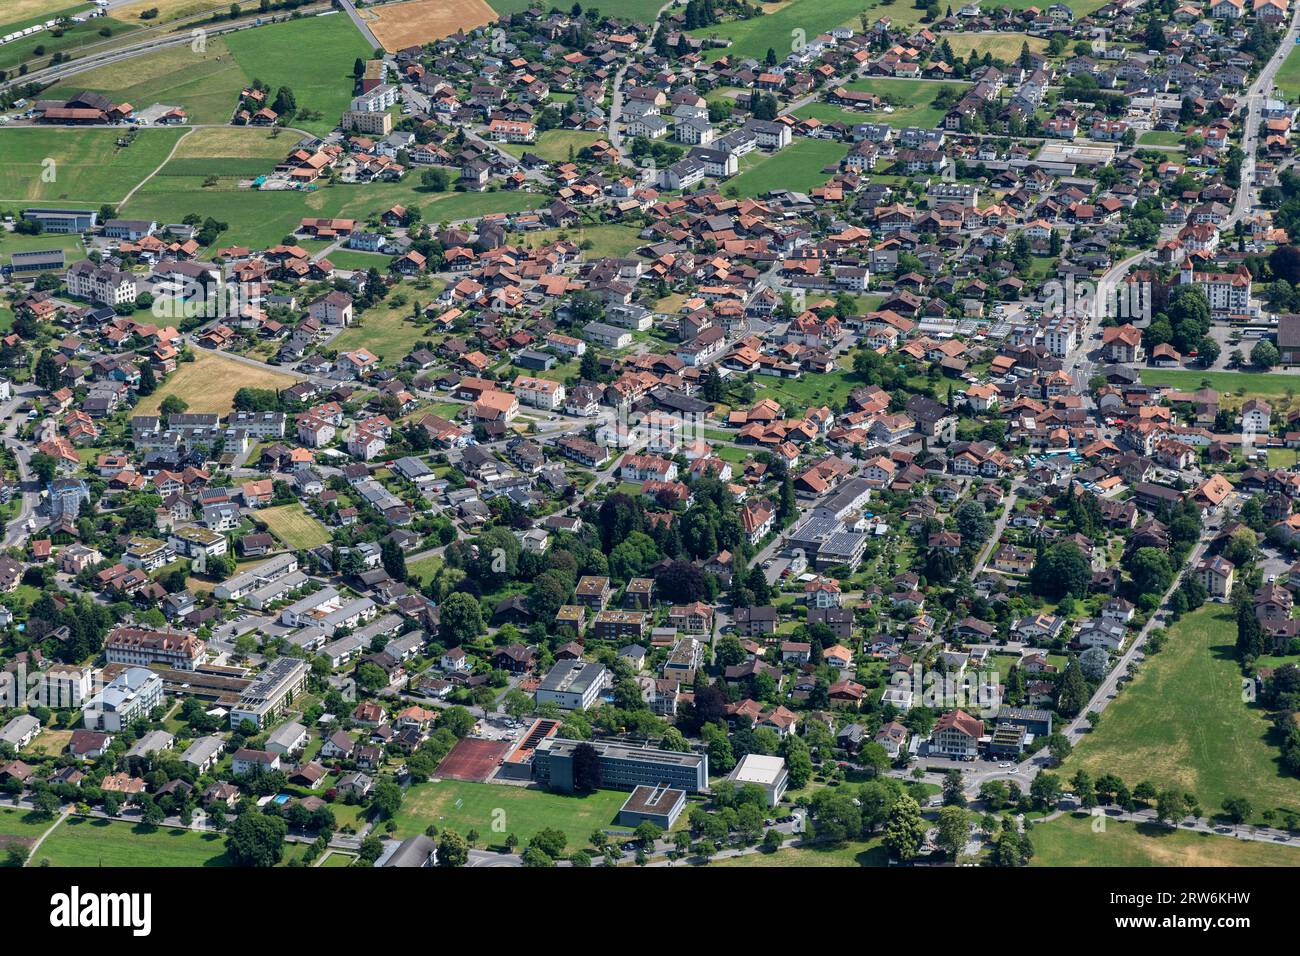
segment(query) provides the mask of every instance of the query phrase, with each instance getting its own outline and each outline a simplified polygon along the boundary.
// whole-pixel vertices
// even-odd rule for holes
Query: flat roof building
[[[564,709],[585,710],[595,703],[604,686],[607,671],[603,665],[575,659],[558,661],[542,680],[535,693],[537,704],[554,704]]]
[[[273,661],[242,693],[238,703],[230,709],[230,727],[237,728],[247,719],[261,729],[278,716],[294,696],[306,688],[310,667],[306,661],[289,657],[282,657]]]
[[[539,783],[561,792],[574,791],[573,753],[581,744],[588,743],[597,751],[600,769],[600,786],[604,788],[633,790],[639,786],[655,787],[664,785],[690,793],[698,793],[708,790],[708,754],[672,752],[609,741],[583,741],[549,737],[538,744],[533,760],[533,776]]]
[[[727,778],[738,786],[754,784],[762,788],[767,795],[770,807],[775,807],[780,801],[788,786],[788,772],[783,757],[750,753],[744,756]]]
[[[686,795],[684,791],[664,786],[642,786],[636,787],[627,799],[620,810],[618,821],[619,825],[633,828],[646,821],[653,823],[666,831],[671,828],[685,807]]]

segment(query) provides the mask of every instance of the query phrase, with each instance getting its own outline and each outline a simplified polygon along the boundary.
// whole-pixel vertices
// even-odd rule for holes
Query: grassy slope
[[[120,148],[115,145],[122,131],[109,129],[72,129],[28,127],[0,129],[0,200],[19,201],[100,203],[118,201],[162,163],[183,131],[174,129],[142,130],[130,147]]]

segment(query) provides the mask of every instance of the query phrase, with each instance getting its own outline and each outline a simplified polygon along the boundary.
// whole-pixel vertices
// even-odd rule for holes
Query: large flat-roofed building
[[[542,680],[535,693],[537,704],[554,704],[565,709],[585,710],[596,702],[605,683],[606,668],[601,664],[576,660],[558,661]]]
[[[82,233],[93,229],[97,223],[97,211],[57,208],[34,207],[23,210],[21,215],[24,220],[39,222],[44,232],[62,234]]]
[[[774,807],[779,803],[788,786],[788,773],[784,758],[750,753],[741,759],[728,777],[738,787],[748,784],[753,784],[762,788],[768,797],[769,806]]]
[[[242,693],[238,703],[230,709],[230,726],[237,729],[245,719],[262,728],[279,716],[296,695],[306,688],[310,667],[307,662],[295,658],[281,657],[272,662]]]
[[[671,828],[686,805],[686,796],[684,791],[664,786],[637,786],[619,811],[618,825],[634,828],[643,822],[651,822],[666,831]]]
[[[708,754],[672,752],[609,741],[590,741],[599,758],[601,788],[634,790],[638,786],[656,787],[664,785],[690,793],[704,792],[708,787]],[[548,738],[538,744],[533,760],[533,776],[539,783],[561,792],[574,791],[573,754],[578,746],[588,742],[559,738]]]
[[[83,721],[86,729],[117,733],[123,731],[136,721],[147,716],[164,701],[164,686],[162,678],[151,670],[141,667],[128,667],[83,705]]]

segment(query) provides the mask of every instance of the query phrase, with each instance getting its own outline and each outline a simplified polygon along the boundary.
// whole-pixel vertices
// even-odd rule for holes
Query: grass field
[[[734,60],[752,58],[762,61],[769,49],[775,50],[778,60],[787,55],[801,36],[806,41],[835,27],[851,23],[854,29],[861,29],[856,19],[866,10],[873,19],[886,14],[897,22],[910,4],[894,4],[882,9],[872,10],[873,4],[867,0],[794,0],[775,11],[746,20],[729,21],[690,31],[692,35],[705,38],[714,37],[733,41],[725,48],[706,49],[706,59],[712,60],[724,55]],[[602,5],[601,13],[607,12]]]
[[[247,364],[209,350],[195,349],[195,362],[181,363],[178,368],[155,393],[141,400],[136,409],[136,414],[156,414],[163,399],[169,395],[177,395],[188,403],[190,412],[215,412],[224,414],[230,411],[235,393],[241,388],[283,389],[297,381],[296,377]]]
[[[6,0],[0,11],[0,28],[9,28],[11,24],[21,29],[38,22],[43,22],[58,16],[78,13],[89,8],[86,4],[69,4],[67,0]],[[3,33],[7,34],[10,30],[4,29]]]
[[[142,23],[157,24],[185,17],[197,15],[217,10],[228,11],[229,3],[222,0],[130,0],[132,1],[114,9],[114,16],[127,21],[139,19],[141,13],[151,9],[158,10],[158,17]]]
[[[824,183],[830,176],[824,168],[836,165],[847,154],[847,145],[833,141],[802,138],[796,140],[789,146],[773,154],[767,154],[728,182],[725,187],[726,194],[742,197],[757,197],[779,188],[801,191],[808,191]]]
[[[397,818],[397,837],[402,838],[422,833],[431,823],[441,829],[449,827],[464,835],[472,828],[481,834],[480,845],[503,844],[509,833],[515,833],[523,846],[540,829],[551,827],[562,830],[568,837],[567,852],[588,847],[588,838],[595,829],[613,826],[619,809],[628,797],[625,793],[601,790],[586,796],[571,796],[512,786],[449,781],[440,781],[414,785],[409,789]],[[500,820],[499,828],[494,829],[494,820]]]
[[[881,839],[877,838],[870,841],[849,843],[840,847],[787,847],[772,853],[760,852],[710,862],[711,867],[805,867],[830,868],[885,867],[889,859]]]
[[[254,516],[257,521],[262,524],[288,547],[295,550],[306,550],[328,543],[331,537],[329,531],[317,520],[306,513],[302,505],[296,503],[257,510]]]
[[[120,148],[115,144],[122,134],[119,130],[27,127],[0,129],[0,201],[65,201],[92,204],[121,201],[128,192],[161,164],[184,131],[173,129],[143,130],[129,147]]]
[[[1093,818],[1087,815],[1069,815],[1032,827],[1030,834],[1035,853],[1030,865],[1048,867],[1086,867],[1300,866],[1300,848],[1169,829],[1160,826],[1122,822],[1107,818],[1103,832],[1092,831]]]
[[[81,73],[54,87],[52,92],[68,96],[84,88],[99,92],[118,100],[127,100],[140,109],[159,103],[181,106],[186,110],[190,122],[198,124],[220,124],[228,122],[234,111],[239,93],[250,80],[221,37],[209,38],[203,52],[195,52],[188,46],[171,47],[131,59],[130,71],[111,65]]]
[[[186,176],[157,176],[144,185],[121,210],[124,216],[179,223],[188,213],[215,214],[229,226],[215,245],[245,244],[258,249],[273,245],[292,232],[303,217],[338,217],[364,220],[396,203],[420,208],[427,223],[455,222],[488,214],[515,212],[536,208],[548,202],[544,195],[518,191],[429,193],[420,189],[418,177],[409,176],[402,183],[328,186],[312,192],[294,191],[257,191],[239,188],[235,178],[222,179],[216,187],[204,189],[202,175]]]
[[[450,36],[460,30],[467,32],[497,19],[497,13],[483,0],[410,0],[368,9],[361,14],[376,37],[388,52],[395,52],[406,47],[433,42]]]
[[[440,556],[434,555],[414,561],[406,564],[408,575],[423,586],[429,582],[444,562]]]
[[[292,150],[301,137],[292,131],[249,127],[196,128],[182,139],[173,155],[159,171],[158,176],[190,176],[253,177],[267,173]]]
[[[1274,415],[1279,414],[1280,406],[1292,407],[1297,404],[1295,396],[1300,393],[1300,375],[1250,372],[1208,372],[1193,370],[1170,370],[1142,369],[1139,374],[1144,385],[1167,385],[1185,391],[1194,391],[1202,387],[1202,382],[1207,382],[1209,387],[1219,392],[1221,405],[1230,409],[1238,408],[1247,398],[1258,396],[1270,400],[1274,407]],[[1244,353],[1249,353],[1249,345],[1245,343],[1241,347]]]
[[[598,8],[601,15],[650,24],[655,14],[663,4],[660,0],[608,0],[600,3]],[[523,12],[536,4],[536,0],[489,0],[492,9],[500,16]]]
[[[364,347],[376,355],[386,364],[397,364],[430,331],[429,326],[415,323],[412,319],[413,306],[411,299],[426,303],[438,295],[444,284],[438,280],[430,290],[416,290],[402,286],[408,302],[399,307],[378,306],[368,310],[351,326],[341,331],[330,344],[341,353]]]
[[[83,47],[110,42],[113,38],[127,35],[140,29],[141,22],[127,22],[111,17],[103,17],[62,27],[62,36],[56,36],[52,30],[45,30],[0,46],[0,70],[6,70],[26,63],[31,70],[47,66],[50,56],[60,52],[69,53]],[[24,23],[43,22],[51,17],[28,18]],[[57,12],[65,12],[66,8],[62,0],[54,6]],[[79,12],[90,8],[86,3],[69,12]],[[100,33],[107,29],[110,34],[107,38]]]
[[[570,151],[575,156],[583,149],[605,137],[604,133],[553,129],[541,133],[534,144],[502,144],[502,148],[516,157],[521,157],[528,151],[550,162],[561,162],[570,160]]]
[[[1032,37],[1022,33],[1008,33],[995,35],[979,34],[945,33],[940,35],[940,40],[947,40],[957,59],[966,60],[973,49],[980,58],[988,54],[1009,64],[1020,56],[1023,46],[1026,42],[1031,52],[1042,53],[1047,49],[1048,43],[1046,39],[1039,37]]]
[[[936,96],[944,89],[966,89],[968,84],[954,82],[948,83],[900,79],[881,79],[874,78],[853,81],[845,85],[846,89],[876,93],[885,99],[895,110],[891,113],[872,114],[872,119],[899,128],[910,126],[928,128],[936,126],[943,117],[946,111],[932,105]]]
[[[630,256],[636,248],[644,244],[644,240],[640,239],[636,227],[613,224],[607,225],[583,226],[554,230],[542,230],[526,234],[521,243],[525,248],[533,248],[557,241],[563,237],[581,246],[588,241],[592,246],[582,252],[585,259]]]
[[[13,233],[2,233],[0,237],[0,264],[8,264],[14,252],[60,249],[64,250],[67,261],[71,263],[84,254],[84,248],[80,235],[43,234],[38,236],[30,236]]]
[[[1274,82],[1275,86],[1287,100],[1294,101],[1300,98],[1300,46],[1292,49],[1277,72]]]
[[[755,376],[756,400],[772,398],[781,403],[792,402],[802,409],[810,405],[817,406],[837,402],[842,405],[850,392],[863,383],[851,371],[839,370],[828,374],[806,375],[798,379],[781,379],[771,376]]]
[[[309,18],[240,32],[226,36],[226,44],[249,79],[260,79],[274,90],[283,85],[293,90],[299,111],[319,112],[320,118],[295,120],[294,125],[322,134],[334,128],[341,114],[350,104],[353,87],[352,71],[355,59],[369,57],[372,53],[361,34],[344,14]]]
[[[128,822],[76,817],[69,817],[56,828],[42,844],[31,865],[40,865],[46,860],[51,867],[229,867],[231,863],[225,852],[224,837],[218,834],[171,828],[148,829]],[[307,844],[286,844],[280,866],[302,856]]]
[[[17,845],[28,849],[51,825],[52,821],[36,819],[31,811],[10,807],[0,807],[0,856],[4,855],[11,846]]]
[[[1280,770],[1278,749],[1263,711],[1243,704],[1240,672],[1232,654],[1237,632],[1231,610],[1221,605],[1207,605],[1175,624],[1161,651],[1144,663],[1138,676],[1107,709],[1100,727],[1082,739],[1061,769],[1066,779],[1081,767],[1094,774],[1115,773],[1131,787],[1146,779],[1160,788],[1176,787],[1196,796],[1206,814],[1218,813],[1225,797],[1246,796],[1257,814],[1267,809],[1300,809],[1300,781]]]
[[[1180,145],[1183,137],[1179,132],[1172,131],[1148,130],[1140,135],[1137,145],[1144,146],[1159,146],[1174,147]]]
[[[47,859],[52,867],[218,867],[230,865],[225,855],[223,838],[215,834],[201,834],[193,831],[161,828],[152,833],[126,822],[70,817],[58,826],[42,844],[33,865]]]
[[[352,250],[340,249],[330,253],[328,257],[330,262],[337,268],[351,270],[367,270],[371,268],[377,268],[382,272],[386,271],[393,257],[382,253],[370,253]]]

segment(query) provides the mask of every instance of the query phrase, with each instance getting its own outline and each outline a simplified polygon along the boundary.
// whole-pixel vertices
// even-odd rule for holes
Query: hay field
[[[389,52],[442,39],[461,30],[469,31],[496,20],[498,15],[484,0],[409,0],[401,3],[383,5],[360,11],[374,35]]]

